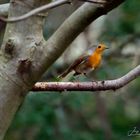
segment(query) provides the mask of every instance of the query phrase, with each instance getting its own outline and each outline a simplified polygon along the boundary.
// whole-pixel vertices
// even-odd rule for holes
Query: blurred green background
[[[7,133],[5,140],[105,140],[140,140],[140,136],[128,136],[128,131],[133,130],[135,126],[140,133],[140,79],[136,79],[128,85],[116,91],[92,92],[40,92],[30,92],[27,96],[23,104],[17,113]],[[101,17],[88,27],[72,44],[63,55],[46,73],[42,78],[43,81],[55,81],[57,76],[77,57],[87,49],[89,45],[93,43],[104,42],[110,49],[104,54],[104,61],[101,67],[94,74],[97,80],[114,79],[120,77],[136,66],[140,63],[140,11],[140,0],[127,0],[124,4],[114,10],[107,15]],[[44,25],[44,35],[47,40],[62,23],[81,3],[76,3],[75,5],[69,6],[63,6],[50,11]],[[5,29],[4,23],[0,22],[0,29],[1,31]],[[81,76],[80,81],[88,80]],[[0,38],[2,38],[2,32],[0,34]]]

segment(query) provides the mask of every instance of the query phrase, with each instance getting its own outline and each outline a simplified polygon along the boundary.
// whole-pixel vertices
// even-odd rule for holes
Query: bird
[[[100,66],[102,59],[102,55],[104,51],[105,50],[109,48],[105,45],[106,44],[101,43],[97,45],[96,46],[96,47],[94,51],[90,52],[90,54],[88,53],[86,53],[82,55],[71,64],[62,74],[57,77],[60,79],[62,79],[67,76],[70,72],[74,71],[73,77],[74,76],[80,75],[82,74],[86,76],[88,75],[86,74],[96,69]],[[89,52],[88,50],[87,52]]]

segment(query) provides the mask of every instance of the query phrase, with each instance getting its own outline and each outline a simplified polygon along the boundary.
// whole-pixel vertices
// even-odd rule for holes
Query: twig
[[[12,17],[7,19],[7,18],[0,17],[0,20],[7,22],[15,22],[23,20],[29,18],[29,17],[34,15],[42,11],[51,9],[57,7],[61,5],[68,4],[72,3],[71,2],[70,0],[58,0],[60,1],[55,1],[45,5],[39,7],[21,16],[17,17]]]
[[[78,0],[80,1],[93,3],[98,4],[104,4],[108,2],[105,0]]]
[[[32,91],[63,91],[94,91],[111,90],[115,90],[120,88],[124,86],[130,82],[135,79],[139,76],[140,76],[140,65],[138,66],[132,70],[122,77],[114,80],[99,81],[91,82],[37,82],[32,89]]]
[[[52,2],[51,3],[44,5],[32,10],[29,12],[21,16],[17,17],[13,17],[6,19],[8,18],[0,17],[0,20],[7,22],[15,22],[23,20],[28,18],[40,12],[45,10],[49,10],[53,8],[55,8],[62,5],[66,4],[70,4],[75,0],[60,0]],[[103,4],[108,3],[104,0],[77,0],[79,1],[88,2],[98,4]],[[9,5],[7,3],[6,7],[7,6],[6,8],[9,9]]]

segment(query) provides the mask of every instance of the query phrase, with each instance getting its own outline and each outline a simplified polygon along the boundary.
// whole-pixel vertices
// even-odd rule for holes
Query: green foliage
[[[114,41],[119,39],[119,41],[124,38],[124,35],[139,33],[140,33],[140,16],[139,12],[140,2],[139,0],[128,0],[124,2],[126,3],[122,5],[118,8],[117,9],[117,13],[113,13],[108,15],[112,17],[111,18],[107,18],[104,33],[101,37],[102,40],[114,40]]]

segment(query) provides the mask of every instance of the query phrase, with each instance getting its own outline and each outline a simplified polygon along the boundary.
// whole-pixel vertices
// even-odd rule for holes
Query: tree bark
[[[9,7],[9,4],[1,4],[0,7],[0,16],[7,16]]]
[[[12,23],[8,23],[6,29],[2,46],[0,52],[0,112],[0,140],[2,140],[13,118],[13,117],[17,110],[19,106],[22,102],[27,92],[31,89],[33,85],[41,76],[45,71],[62,53],[66,48],[78,35],[80,33],[94,20],[100,16],[108,12],[123,2],[125,0],[113,0],[112,4],[109,4],[102,8],[98,8],[93,5],[89,4],[85,4],[82,6],[67,19],[62,25],[47,42],[43,39],[42,33],[43,17],[37,16],[33,16],[25,20],[18,22]],[[19,1],[11,0],[9,12],[9,17],[14,17],[22,15],[30,11],[31,7],[26,5],[25,2],[35,8],[47,2],[44,0],[25,0]]]
[[[31,78],[30,79],[31,73],[31,64],[33,69],[32,60],[32,56],[38,44],[36,44],[43,40],[42,32],[43,18],[38,16],[33,16],[26,20],[19,22],[8,24],[7,25],[2,46],[0,53],[0,107],[0,140],[2,140],[4,136],[6,131],[10,124],[13,117],[19,106],[22,102],[24,98],[24,96],[32,85],[33,82]],[[11,3],[9,11],[9,17],[14,16],[18,16],[31,10],[31,8],[21,5],[20,4],[13,1],[13,3],[11,0]],[[36,7],[43,3],[43,1],[45,2],[45,0],[29,0],[30,4],[34,7]],[[27,0],[23,0],[24,3]]]

